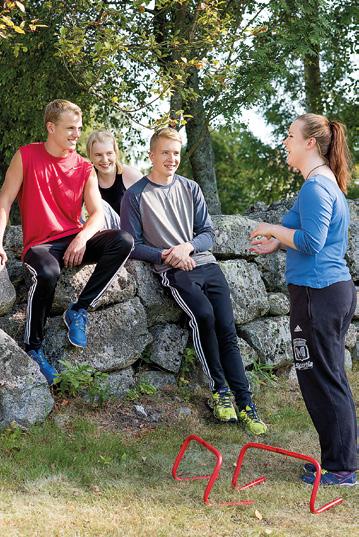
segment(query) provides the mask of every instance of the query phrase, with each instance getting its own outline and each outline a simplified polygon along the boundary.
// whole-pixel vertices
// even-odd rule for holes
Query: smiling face
[[[309,154],[313,149],[313,139],[311,138],[305,139],[302,130],[303,124],[301,120],[295,120],[289,128],[288,134],[287,138],[283,142],[283,143],[287,151],[287,162],[289,166],[299,169],[302,167],[309,155]]]
[[[72,151],[76,149],[76,145],[81,134],[82,126],[82,119],[81,115],[71,111],[66,111],[61,113],[56,123],[50,121],[46,124],[48,132],[48,141],[51,142],[51,146],[60,152],[64,153],[68,151]]]
[[[91,150],[91,159],[96,169],[101,176],[113,177],[116,173],[116,161],[117,159],[115,151],[113,142],[109,139],[102,142],[97,141],[93,143]]]
[[[181,144],[179,141],[164,137],[159,137],[158,139],[152,148],[149,155],[152,163],[152,174],[156,175],[160,179],[166,180],[166,181],[174,175],[180,163],[181,157]]]

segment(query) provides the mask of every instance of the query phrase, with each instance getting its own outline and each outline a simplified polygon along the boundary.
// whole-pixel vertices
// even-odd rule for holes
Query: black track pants
[[[161,274],[162,285],[170,289],[175,300],[188,316],[190,320],[189,324],[192,330],[195,349],[205,373],[209,377],[211,389],[216,389],[228,385],[235,395],[237,403],[241,407],[251,402],[251,395],[238,345],[229,288],[226,280],[221,270],[217,264],[212,263],[197,267],[191,271],[186,272],[178,269],[173,269]]]
[[[337,283],[321,289],[292,285],[288,285],[291,305],[290,324],[295,366],[301,391],[307,408],[319,436],[321,451],[321,465],[328,471],[355,471],[357,467],[357,430],[355,406],[344,368],[344,339],[356,307],[356,292],[352,280]]]
[[[51,308],[57,283],[62,269],[64,265],[63,256],[68,246],[76,235],[72,235],[52,242],[35,246],[29,249],[25,256],[24,261],[25,266],[31,274],[32,282],[28,295],[27,314],[24,339],[27,349],[40,347],[44,337],[44,327]],[[83,264],[97,263],[95,269],[83,290],[78,298],[77,307],[86,309],[90,306],[94,307],[128,257],[133,247],[133,239],[127,232],[116,230],[107,230],[98,232],[87,241],[85,254],[83,260]]]

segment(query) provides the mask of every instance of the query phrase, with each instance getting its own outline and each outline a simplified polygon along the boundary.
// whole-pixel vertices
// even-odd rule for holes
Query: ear
[[[52,122],[47,122],[46,125],[47,130],[48,134],[53,134],[55,130],[55,124]]]
[[[316,139],[313,137],[306,139],[306,144],[308,149],[312,149],[316,147],[317,143],[316,144]]]

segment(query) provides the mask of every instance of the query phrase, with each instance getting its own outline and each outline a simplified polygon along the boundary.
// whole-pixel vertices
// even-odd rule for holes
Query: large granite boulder
[[[113,396],[117,398],[121,398],[125,396],[128,390],[132,388],[135,384],[135,379],[134,372],[132,367],[128,367],[119,371],[111,372],[109,374],[107,384],[108,382],[108,389],[109,395]]]
[[[359,199],[347,199],[349,207],[350,213],[351,222],[352,221],[359,221]]]
[[[349,328],[347,333],[345,337],[345,347],[346,347],[350,350],[354,349],[355,346],[357,342],[357,329],[356,325],[353,323],[349,325]]]
[[[0,269],[0,317],[10,311],[15,302],[16,298],[16,291],[9,278],[6,266],[2,266]]]
[[[8,226],[6,229],[3,245],[5,250],[8,257],[7,268],[9,275],[9,277],[13,284],[16,286],[24,280],[24,274],[23,267],[21,259],[21,255],[23,248],[23,238],[21,226],[17,225],[15,226]]]
[[[260,319],[251,322],[245,325],[240,327],[240,336],[248,342],[256,351],[262,363],[278,366],[291,362],[293,359],[290,333],[289,326],[289,317],[276,317]]]
[[[354,315],[354,319],[357,320],[359,319],[359,287],[356,287],[357,299],[356,309]]]
[[[285,315],[289,314],[290,309],[290,305],[289,298],[283,293],[269,293],[268,296],[269,305],[270,305],[269,315],[277,316],[280,315]]]
[[[353,349],[352,350],[352,356],[353,360],[359,360],[359,323],[358,321],[354,321],[353,324],[356,330],[356,343]]]
[[[239,325],[266,314],[269,309],[269,305],[266,290],[257,267],[255,263],[249,263],[244,260],[230,260],[220,262],[219,264],[227,280],[230,289],[236,325]]]
[[[184,350],[188,340],[188,331],[174,324],[159,325],[150,330],[154,339],[148,348],[148,355],[150,360],[167,371],[175,373],[179,371]]]
[[[140,299],[146,310],[147,317],[149,326],[167,322],[176,322],[182,317],[182,311],[171,296],[169,291],[164,289],[160,282],[158,277],[153,271],[149,263],[133,260],[129,260],[126,265],[127,270],[135,279],[137,283],[137,295]]]
[[[26,305],[22,305],[14,308],[11,312],[4,316],[0,318],[0,329],[7,333],[18,345],[22,345],[24,332],[26,313]]]
[[[286,253],[282,251],[279,251],[269,255],[259,255],[254,258],[254,261],[257,265],[266,288],[268,292],[280,292],[288,294],[287,285],[285,279],[286,257]]]
[[[29,358],[27,354],[19,348],[15,341],[0,329],[0,368],[1,372],[0,381],[0,429],[9,426],[13,421],[25,427],[44,420],[53,408],[54,402],[50,392],[45,378],[41,373],[37,364]]]
[[[114,305],[102,310],[88,313],[88,343],[87,348],[82,350],[72,346],[69,342],[67,336],[67,330],[61,317],[56,317],[49,319],[48,327],[44,347],[46,355],[55,363],[59,360],[68,360],[75,364],[86,363],[101,371],[112,371],[127,368],[139,359],[146,346],[152,341],[152,336],[148,331],[145,311],[138,297],[123,303]]]
[[[262,202],[258,202],[245,211],[244,215],[251,219],[276,224],[280,224],[283,217],[293,205],[297,195],[293,195],[284,200],[274,202],[269,206]]]
[[[176,385],[176,377],[174,374],[163,371],[158,370],[147,370],[141,372],[139,376],[139,383],[145,383],[155,387],[155,388],[160,389],[167,388],[167,387]]]
[[[245,340],[241,338],[237,338],[238,345],[241,355],[243,363],[243,364],[245,368],[252,365],[256,362],[259,361],[259,357],[257,353],[254,348],[251,347]]]
[[[68,307],[69,303],[76,301],[77,298],[86,284],[95,269],[95,265],[85,265],[80,268],[64,269],[61,274],[59,281],[56,288],[54,300],[52,307],[52,314],[60,314]],[[136,283],[134,277],[129,274],[123,266],[100,299],[96,307],[98,308],[122,302],[134,297],[136,293]]]
[[[354,281],[359,283],[359,221],[351,223],[349,227],[348,242],[348,248],[346,256],[347,261],[350,272]]]
[[[220,259],[227,259],[239,257],[253,257],[254,254],[249,250],[251,245],[249,236],[251,231],[255,228],[257,222],[240,215],[214,215],[212,218],[215,230],[215,238],[213,248],[212,250],[214,255]]]

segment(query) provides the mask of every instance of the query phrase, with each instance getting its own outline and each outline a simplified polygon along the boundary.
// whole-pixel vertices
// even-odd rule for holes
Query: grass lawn
[[[215,424],[204,404],[204,393],[200,396],[188,395],[184,403],[180,398],[181,392],[169,392],[164,395],[142,396],[141,403],[147,409],[154,409],[163,416],[156,424],[133,418],[133,401],[108,403],[104,409],[91,409],[78,400],[60,403],[45,424],[37,426],[26,432],[11,428],[0,434],[0,537],[180,537],[257,537],[270,535],[274,537],[352,537],[359,536],[358,522],[359,486],[319,489],[318,506],[339,496],[344,498],[344,503],[319,515],[309,513],[310,486],[299,483],[301,463],[274,453],[249,450],[240,480],[243,483],[264,474],[268,478],[265,483],[241,493],[231,490],[230,483],[235,461],[242,445],[252,439],[318,457],[318,442],[297,387],[293,387],[284,379],[279,379],[276,385],[263,387],[257,402],[263,417],[270,427],[268,435],[258,440],[248,436],[240,427]],[[190,433],[196,433],[217,447],[223,454],[224,462],[220,477],[211,494],[212,506],[206,506],[201,502],[206,481],[176,482],[171,478],[171,467],[182,441]],[[192,443],[180,469],[195,474],[211,473],[215,457],[198,445]],[[240,499],[256,499],[250,506],[220,507],[216,504],[221,501],[234,501]],[[359,397],[359,370],[350,375],[354,396]],[[180,406],[188,406],[192,412],[189,417],[177,418]]]

